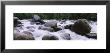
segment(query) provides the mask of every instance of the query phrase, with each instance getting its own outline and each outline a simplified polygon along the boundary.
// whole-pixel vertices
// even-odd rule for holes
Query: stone
[[[19,25],[17,24],[22,24],[19,20],[18,22],[19,18],[15,17],[14,18],[14,27],[17,27]]]
[[[48,21],[50,22],[46,22],[44,25],[44,26],[49,27],[57,27],[57,21]]]
[[[14,17],[14,19],[19,20],[19,18],[18,17]]]
[[[62,36],[61,37],[65,40],[71,40],[70,34],[68,33],[64,33],[60,35]]]
[[[56,36],[52,36],[46,35],[42,37],[42,40],[58,40],[60,39]]]
[[[71,29],[72,24],[64,26],[65,29]]]
[[[41,26],[40,25],[38,29],[42,30],[46,30],[52,32],[53,32],[54,29],[50,27]]]
[[[32,21],[33,22],[35,22],[38,26],[38,24],[42,24],[46,23],[42,20],[41,19],[38,15],[34,15]]]
[[[50,27],[53,28],[54,33],[55,32],[63,29],[56,27]]]
[[[35,40],[35,39],[32,34],[33,33],[27,32],[29,31],[25,31],[22,33],[14,33],[14,40]]]
[[[34,15],[33,18],[35,21],[42,19],[37,15]]]
[[[84,35],[91,32],[91,27],[86,19],[78,19],[74,24],[70,26],[70,30],[76,32],[78,34]]]
[[[86,37],[94,39],[97,39],[97,34],[95,33],[87,33],[89,34],[85,35]]]
[[[61,30],[61,28],[58,28],[57,25],[57,21],[51,21],[47,22],[43,25],[46,27],[51,27],[52,28],[54,32]]]

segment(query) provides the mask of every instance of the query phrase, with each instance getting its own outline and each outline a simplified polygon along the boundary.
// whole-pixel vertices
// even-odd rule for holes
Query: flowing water
[[[42,30],[38,29],[40,26],[44,26],[39,24],[40,25],[37,25],[33,23],[33,24],[28,20],[18,20],[20,21],[24,24],[21,25],[24,25],[20,27],[16,27],[17,30],[22,33],[24,31],[28,31],[32,33],[36,41],[37,40],[42,40],[42,37],[47,34],[51,34],[56,36],[59,37],[60,40],[64,40],[61,38],[61,35],[65,33],[69,33],[72,40],[96,40],[94,39],[88,38],[84,36],[82,36],[78,34],[76,34],[76,33],[71,31],[68,29],[64,29],[64,26],[71,24],[73,24],[77,21],[75,20],[66,20],[68,21],[61,23],[63,22],[59,21],[58,20],[57,27],[63,29],[56,32],[51,32],[46,30]],[[91,21],[89,21],[89,24],[92,28],[90,33],[97,33],[97,22]],[[48,22],[49,21],[53,21],[51,20],[44,20],[42,21]]]

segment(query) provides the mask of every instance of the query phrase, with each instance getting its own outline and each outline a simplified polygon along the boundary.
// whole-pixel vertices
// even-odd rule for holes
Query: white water
[[[68,29],[64,29],[64,26],[71,24],[74,24],[75,20],[68,20],[64,23],[61,24],[60,20],[59,22],[58,20],[57,26],[60,28],[62,28],[62,30],[55,32],[50,32],[46,30],[41,30],[37,29],[40,27],[38,26],[42,26],[44,25],[40,25],[32,24],[34,25],[30,24],[30,21],[26,20],[20,20],[23,24],[23,26],[21,27],[16,27],[16,29],[20,31],[22,33],[24,31],[28,31],[32,33],[36,40],[42,40],[42,38],[44,35],[51,34],[56,36],[59,37],[60,40],[64,40],[61,38],[61,35],[65,33],[69,33],[73,41],[74,40],[93,40],[95,39],[90,39],[84,36],[82,36],[78,34],[76,34],[76,33],[71,31]],[[90,26],[92,27],[91,32],[92,33],[97,33],[97,22],[89,21]],[[51,21],[49,20],[43,20],[46,22]]]

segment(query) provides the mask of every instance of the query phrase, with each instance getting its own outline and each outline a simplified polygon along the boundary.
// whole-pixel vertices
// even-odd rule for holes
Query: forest
[[[46,20],[53,19],[57,19],[55,20],[63,19],[61,20],[65,19],[74,20],[81,19],[85,19],[95,21],[97,21],[97,13],[14,13],[14,17],[17,17],[22,20],[23,19],[30,19],[34,16],[32,15],[36,15],[40,16],[41,19],[48,19]]]

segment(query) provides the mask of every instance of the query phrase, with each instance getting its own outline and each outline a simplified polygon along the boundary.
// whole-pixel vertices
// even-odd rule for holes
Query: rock
[[[14,27],[17,27],[18,25],[19,24],[23,24],[19,21],[17,20],[20,20],[16,17],[14,17]]]
[[[29,31],[25,31],[22,33],[14,33],[14,40],[35,40],[35,39],[32,34],[33,33],[27,32]]]
[[[38,15],[34,15],[33,17],[34,21],[40,20],[41,19]]]
[[[61,30],[61,28],[58,28],[57,25],[57,21],[50,21],[44,24],[45,27],[51,27],[52,28],[54,32]]]
[[[52,34],[52,36],[46,35],[42,37],[42,40],[58,40],[60,39],[56,36],[53,36]]]
[[[18,32],[19,34],[20,30],[15,28],[14,29],[14,33],[17,33]]]
[[[38,22],[35,22],[36,25],[40,25],[42,23]]]
[[[34,32],[36,28],[33,26],[27,26],[26,28],[29,30],[27,31]]]
[[[35,29],[35,27],[33,26],[28,26],[25,28],[29,29],[33,29],[31,28]]]
[[[18,27],[25,26],[23,25],[22,25],[21,23],[16,26]]]
[[[78,19],[72,26],[71,24],[70,30],[76,32],[78,34],[84,35],[88,33],[90,33],[91,29],[91,26],[89,25],[87,20],[85,19]]]
[[[42,24],[46,23],[42,20],[41,19],[38,15],[34,15],[32,21],[33,22],[35,22],[38,26],[38,24]]]
[[[18,17],[14,17],[14,19],[19,20],[19,18]]]
[[[36,25],[40,24],[44,24],[46,23],[42,20],[36,20],[38,21],[34,23],[38,24]]]
[[[95,33],[87,33],[89,34],[85,35],[86,37],[94,39],[97,39],[97,34]]]
[[[63,29],[56,27],[50,27],[53,28],[54,33],[55,32]]]
[[[71,24],[69,25],[64,26],[65,29],[71,29],[72,24],[71,26]]]
[[[57,27],[57,21],[48,21],[50,22],[46,22],[44,25],[44,26],[49,27]]]
[[[40,25],[38,29],[45,30],[52,32],[53,32],[54,29],[50,27],[41,26]]]
[[[68,33],[63,33],[65,34],[61,34],[61,37],[65,40],[71,40],[70,34]]]
[[[61,23],[59,24],[63,24],[67,21],[65,20],[61,20]]]

